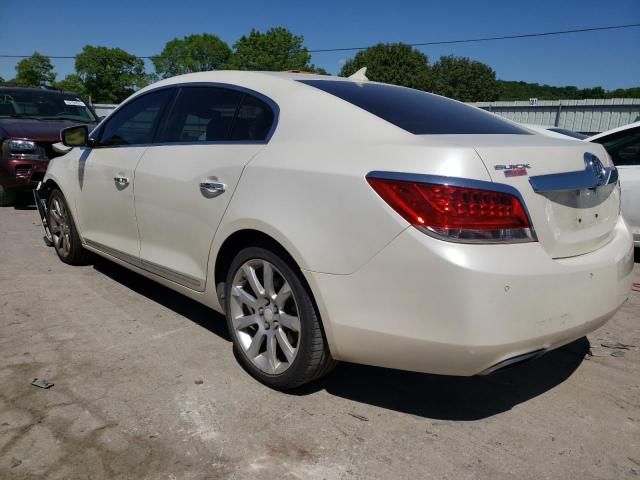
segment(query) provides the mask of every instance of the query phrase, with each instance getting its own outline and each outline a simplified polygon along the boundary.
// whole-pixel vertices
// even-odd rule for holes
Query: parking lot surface
[[[437,478],[441,479],[640,478],[640,292],[633,291],[630,299],[608,324],[587,337],[534,361],[488,377],[460,378],[410,373],[355,365],[340,365],[329,377],[290,394],[269,390],[248,376],[235,361],[222,316],[138,275],[101,259],[86,267],[67,267],[43,242],[40,222],[36,210],[0,208],[0,479],[47,479],[198,479],[237,478],[266,479]],[[55,386],[45,389],[30,385],[35,378],[48,380]],[[635,264],[635,282],[640,282],[640,264]]]

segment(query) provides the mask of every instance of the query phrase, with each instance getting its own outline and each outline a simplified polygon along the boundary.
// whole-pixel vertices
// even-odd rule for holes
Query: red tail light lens
[[[482,242],[511,242],[535,240],[528,216],[519,198],[512,194],[491,190],[450,185],[368,177],[367,181],[372,187],[393,209],[414,226],[442,238],[457,241]]]

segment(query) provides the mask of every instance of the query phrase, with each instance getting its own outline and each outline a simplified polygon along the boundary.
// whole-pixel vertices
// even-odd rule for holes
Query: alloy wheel
[[[281,374],[289,368],[296,357],[300,344],[301,323],[297,303],[289,282],[277,267],[265,259],[251,259],[243,264],[236,272],[232,282],[230,304],[231,321],[234,334],[245,356],[261,371],[268,374]]]
[[[54,197],[49,208],[50,229],[53,239],[53,244],[56,250],[61,257],[67,257],[71,250],[71,241],[70,218],[69,213],[64,202],[59,199]]]

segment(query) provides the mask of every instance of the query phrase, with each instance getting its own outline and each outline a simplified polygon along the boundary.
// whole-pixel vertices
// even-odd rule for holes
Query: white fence
[[[471,104],[519,123],[555,126],[583,133],[597,133],[631,123],[640,120],[640,99],[624,98],[614,99],[558,100],[547,101],[532,99],[528,101],[496,102],[477,102]]]

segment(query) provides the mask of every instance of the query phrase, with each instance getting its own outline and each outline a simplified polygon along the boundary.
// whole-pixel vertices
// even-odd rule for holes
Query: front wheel
[[[301,274],[297,268],[273,252],[262,248],[251,247],[240,251],[232,262],[225,284],[225,308],[228,327],[238,359],[244,368],[254,377],[270,387],[283,390],[297,387],[328,373],[335,364],[330,355],[315,306],[310,294],[301,280]]]
[[[68,264],[75,265],[83,265],[88,263],[90,253],[83,248],[77,229],[74,223],[67,203],[61,191],[56,189],[50,194],[48,205],[48,222],[53,241],[53,246],[57,254],[62,261]]]

